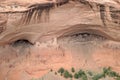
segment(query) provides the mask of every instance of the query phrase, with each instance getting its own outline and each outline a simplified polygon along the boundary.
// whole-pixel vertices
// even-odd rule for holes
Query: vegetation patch
[[[58,71],[59,74],[64,75],[62,77],[71,79],[75,80],[73,79],[87,80],[98,80],[105,79],[107,77],[113,78],[115,80],[120,80],[120,76],[117,72],[113,71],[110,67],[106,68],[103,68],[102,71],[103,72],[97,73],[90,71],[85,71],[81,69],[78,71],[76,71],[72,66],[71,71],[65,70],[64,68],[60,68]]]
[[[68,80],[106,80],[104,79],[109,80],[106,78],[112,78],[114,80],[120,80],[120,76],[119,73],[116,72],[111,69],[111,67],[105,68],[103,68],[101,72],[98,73],[86,70],[81,70],[83,69],[78,70],[74,70],[76,69],[72,67],[71,70],[67,70],[63,68],[61,68],[57,71],[53,71],[51,68],[50,72],[52,73],[53,72],[56,74],[54,75],[58,75]],[[34,80],[44,80],[44,78],[39,79],[41,78],[37,79],[31,79]]]

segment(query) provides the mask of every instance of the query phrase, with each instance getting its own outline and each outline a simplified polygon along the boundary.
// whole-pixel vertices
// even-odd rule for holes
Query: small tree
[[[104,78],[104,74],[98,74],[94,75],[92,79],[94,80],[98,80],[102,78]]]
[[[63,69],[65,68],[61,68],[58,70],[58,74],[59,73],[63,74],[65,70]]]
[[[87,75],[82,75],[81,79],[82,77],[82,80],[88,80],[88,79]]]
[[[73,78],[73,75],[69,73],[69,77],[72,78]]]
[[[89,74],[87,75],[93,76],[93,73],[90,71],[86,72]]]
[[[77,73],[75,73],[74,76],[75,79],[79,79],[79,74]]]
[[[54,71],[52,70],[51,68],[50,72]]]
[[[85,72],[86,71],[80,70],[78,72],[79,77],[83,77],[81,76],[86,75]]]
[[[72,72],[73,72],[74,74],[75,70],[72,66],[71,71]]]
[[[80,70],[79,70],[78,74],[81,79],[82,77],[82,80],[88,80],[87,76],[85,72],[86,71]]]
[[[57,75],[57,72],[55,72],[55,75]]]
[[[67,78],[71,77],[70,76],[69,72],[66,70],[64,73],[64,77]]]

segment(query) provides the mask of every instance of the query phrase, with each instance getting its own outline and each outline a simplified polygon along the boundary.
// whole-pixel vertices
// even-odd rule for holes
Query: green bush
[[[73,78],[73,75],[69,73],[69,77],[72,78]]]
[[[69,72],[66,70],[64,73],[64,77],[67,78],[71,77],[70,76]]]
[[[60,68],[58,71],[58,73],[62,73],[60,74],[64,73],[65,69],[64,71],[64,68]]]
[[[110,71],[111,73],[111,68],[109,67],[107,68],[103,68],[103,72],[105,75],[105,76],[109,74]]]
[[[78,75],[79,73],[80,78],[82,75],[85,75],[85,72],[83,70],[79,70]]]
[[[114,80],[120,80],[120,77],[118,77]]]
[[[82,77],[82,80],[88,80],[87,75],[82,75],[81,79]]]
[[[103,74],[104,72],[105,76],[114,77],[120,77],[120,75],[117,73],[113,71],[112,71],[110,67],[106,68],[103,68]]]
[[[104,74],[97,74],[95,75],[94,75],[92,79],[94,80],[98,80],[104,77]]]
[[[81,80],[88,80],[87,76],[85,72],[86,71],[80,70],[78,73],[79,77],[83,79]]]
[[[79,79],[79,77],[80,77],[78,73],[75,73],[74,76],[75,79]]]
[[[87,72],[89,76],[93,76],[93,73],[90,71]]]
[[[74,79],[78,79],[81,78],[81,80],[88,80],[88,77],[92,78],[92,80],[99,80],[103,78],[106,78],[106,75],[108,77],[114,78],[115,80],[120,80],[120,75],[114,71],[112,71],[112,69],[109,66],[108,68],[103,68],[103,71],[101,73],[97,73],[96,74],[90,71],[88,71],[86,72],[86,71],[80,70],[78,72],[75,72],[75,69],[74,68],[71,68],[71,72],[75,72],[73,75],[66,70],[64,70],[64,68],[61,68],[58,70],[58,73],[60,73],[61,76],[63,76],[64,78],[70,78],[73,79],[74,78]],[[89,76],[88,76],[89,75]]]
[[[72,66],[71,71],[72,72],[73,72],[74,74],[75,70]]]

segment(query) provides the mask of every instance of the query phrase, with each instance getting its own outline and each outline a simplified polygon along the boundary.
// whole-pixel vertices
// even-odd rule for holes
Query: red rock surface
[[[112,67],[114,71],[120,72],[120,64],[119,60],[120,52],[120,1],[118,0],[67,0],[57,0],[51,1],[53,0],[0,0],[0,80],[29,80],[33,77],[37,78],[42,76],[46,74],[51,69],[56,70],[62,67],[69,69],[72,67],[85,69],[92,70],[98,70],[104,67]]]

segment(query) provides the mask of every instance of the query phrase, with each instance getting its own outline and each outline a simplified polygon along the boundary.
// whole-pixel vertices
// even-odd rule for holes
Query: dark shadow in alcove
[[[28,40],[24,39],[21,39],[17,40],[11,43],[12,46],[15,47],[21,47],[19,46],[24,47],[29,47],[33,45],[33,43],[32,43]]]

